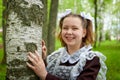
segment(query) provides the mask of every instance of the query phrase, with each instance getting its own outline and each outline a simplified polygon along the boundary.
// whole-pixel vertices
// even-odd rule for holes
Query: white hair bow
[[[89,14],[91,13],[87,13],[87,15],[85,12],[81,12],[80,15],[86,19],[92,20],[94,18]],[[66,9],[65,12],[60,16],[63,17],[71,13],[73,11],[70,9]]]
[[[88,13],[86,14],[85,12],[81,12],[80,15],[86,19],[88,19],[92,20],[92,15],[91,17],[90,13]]]
[[[62,18],[63,17],[71,13],[73,11],[70,9],[66,9],[66,11],[62,14]]]

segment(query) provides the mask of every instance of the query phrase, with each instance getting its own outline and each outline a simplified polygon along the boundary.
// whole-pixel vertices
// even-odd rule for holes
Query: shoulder
[[[92,50],[90,51],[86,54],[87,58],[87,60],[91,60],[95,57],[99,58],[101,60],[105,61],[106,60],[106,56],[102,53],[98,51],[94,51]]]
[[[98,51],[93,51],[94,54],[100,58],[100,60],[105,61],[107,59],[105,55],[102,53]]]

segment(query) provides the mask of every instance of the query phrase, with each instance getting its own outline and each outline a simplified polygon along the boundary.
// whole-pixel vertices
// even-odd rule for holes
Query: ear
[[[86,33],[86,28],[83,28],[83,33],[82,37],[84,38],[85,37],[87,32]]]

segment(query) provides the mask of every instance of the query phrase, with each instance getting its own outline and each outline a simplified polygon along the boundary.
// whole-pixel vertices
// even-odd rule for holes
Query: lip
[[[67,37],[69,36],[65,37],[67,41],[70,41],[74,39],[74,37]]]

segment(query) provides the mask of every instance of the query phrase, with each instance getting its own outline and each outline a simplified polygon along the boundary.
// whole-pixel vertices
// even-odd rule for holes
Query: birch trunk
[[[43,17],[43,9],[44,5],[41,0],[7,0],[6,3],[6,13],[7,11],[6,18],[6,23],[5,27],[6,29],[5,42],[7,58],[7,71],[6,80],[38,80],[38,78],[31,69],[27,67],[26,62],[28,61],[27,56],[27,54],[29,51],[34,52],[36,49],[40,54],[41,52],[41,41],[42,35]]]

